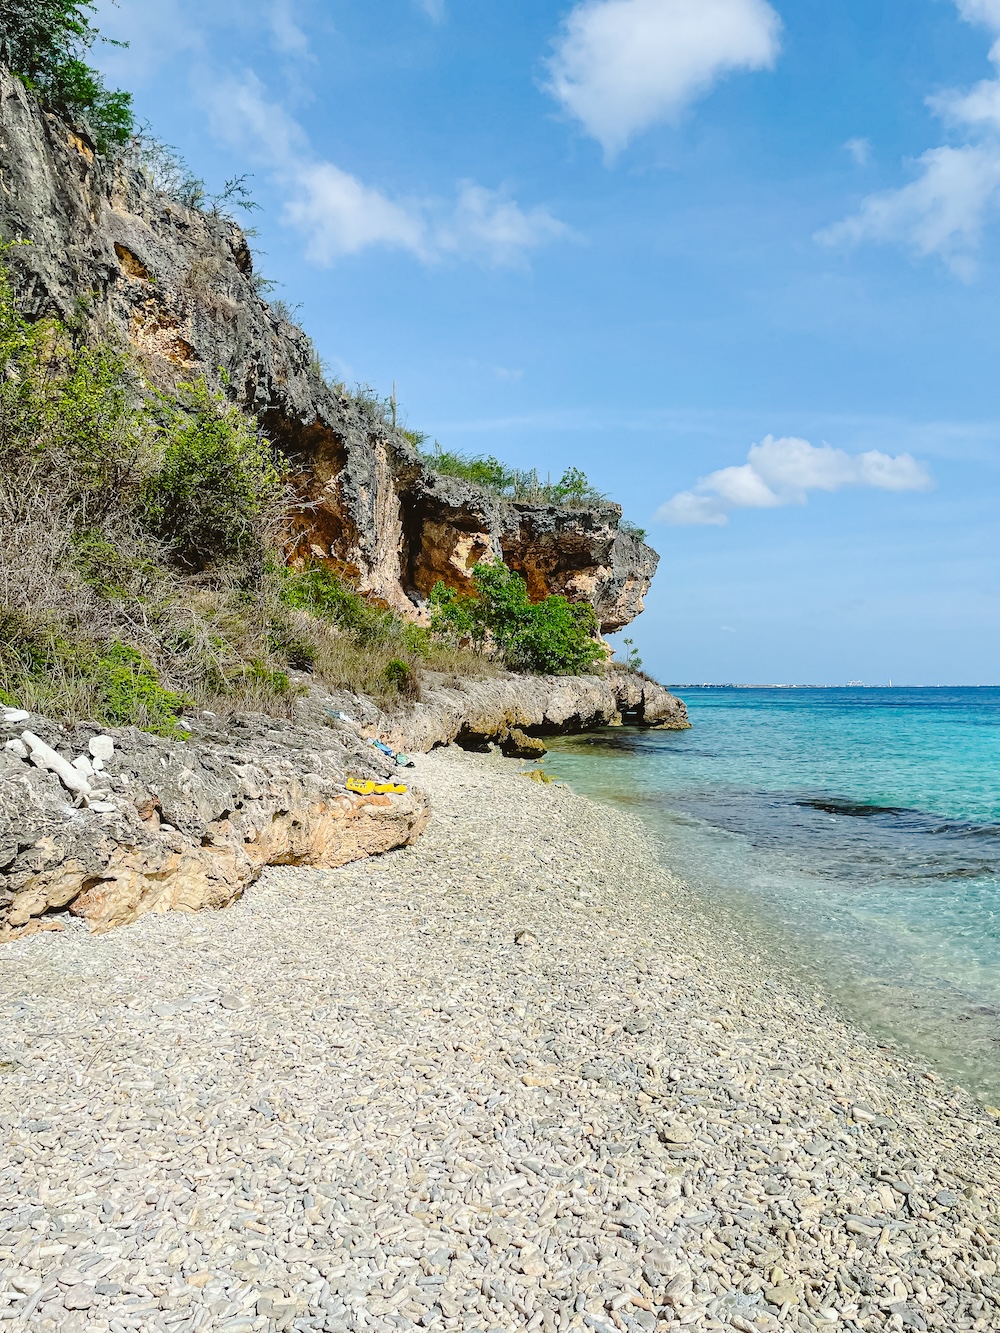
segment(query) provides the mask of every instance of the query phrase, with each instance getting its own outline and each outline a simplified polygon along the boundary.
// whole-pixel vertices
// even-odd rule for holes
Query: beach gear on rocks
[[[345,784],[348,791],[361,795],[384,794],[404,794],[408,791],[404,784],[382,783],[376,783],[370,780],[361,780],[350,777]]]
[[[371,737],[368,742],[369,744],[387,757],[394,760],[399,766],[406,767],[414,767],[413,761],[406,755],[401,752],[396,752],[388,745],[380,740]]]

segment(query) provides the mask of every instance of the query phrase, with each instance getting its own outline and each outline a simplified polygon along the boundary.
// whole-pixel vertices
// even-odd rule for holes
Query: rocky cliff
[[[187,209],[151,187],[136,164],[108,169],[84,138],[41,109],[19,81],[0,70],[0,239],[31,241],[14,252],[12,262],[29,312],[85,320],[96,329],[125,337],[139,354],[152,381],[163,385],[200,375],[217,380],[220,368],[233,398],[259,418],[293,463],[296,488],[305,503],[293,541],[304,555],[335,561],[354,575],[361,589],[404,614],[415,613],[437,579],[462,587],[477,559],[498,555],[525,576],[532,597],[558,592],[593,602],[605,633],[620,629],[637,615],[659,559],[654,551],[620,527],[621,509],[612,503],[585,510],[507,502],[467,483],[430,472],[404,435],[390,428],[379,411],[328,386],[317,371],[310,339],[261,298],[246,237],[236,224],[215,212]]]

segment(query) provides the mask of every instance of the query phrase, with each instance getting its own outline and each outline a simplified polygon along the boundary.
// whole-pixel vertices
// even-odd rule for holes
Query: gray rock
[[[64,907],[98,929],[133,921],[147,911],[225,906],[235,900],[267,864],[280,860],[332,866],[408,843],[418,836],[429,818],[428,800],[417,790],[374,801],[348,794],[344,785],[348,772],[382,777],[373,755],[354,732],[244,714],[223,725],[210,718],[193,719],[187,741],[168,740],[130,729],[116,730],[113,738],[82,725],[69,733],[43,719],[33,718],[35,743],[47,754],[63,743],[73,752],[87,751],[93,740],[114,741],[119,796],[92,809],[73,809],[60,776],[13,760],[17,768],[0,767],[0,850],[12,848],[0,861],[0,939],[38,923],[45,913]]]

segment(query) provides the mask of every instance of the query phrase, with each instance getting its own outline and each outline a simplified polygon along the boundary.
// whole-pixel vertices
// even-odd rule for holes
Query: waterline
[[[1000,1102],[1000,690],[726,690],[681,690],[695,727],[685,734],[616,730],[554,742],[549,770],[589,796],[626,805],[656,832],[670,866],[704,893],[744,919],[748,934],[819,985],[870,1030],[913,1052],[990,1102]]]

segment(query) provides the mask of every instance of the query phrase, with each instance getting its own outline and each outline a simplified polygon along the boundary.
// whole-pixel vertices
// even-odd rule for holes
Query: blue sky
[[[101,0],[101,30],[132,45],[97,53],[110,78],[134,91],[138,113],[211,184],[251,171],[261,271],[276,281],[336,375],[388,392],[394,380],[409,424],[455,447],[557,475],[574,464],[622,504],[663,556],[646,614],[630,629],[650,670],[667,681],[981,683],[1000,681],[1000,555],[996,538],[1000,480],[1000,0],[581,0],[197,0]]]

